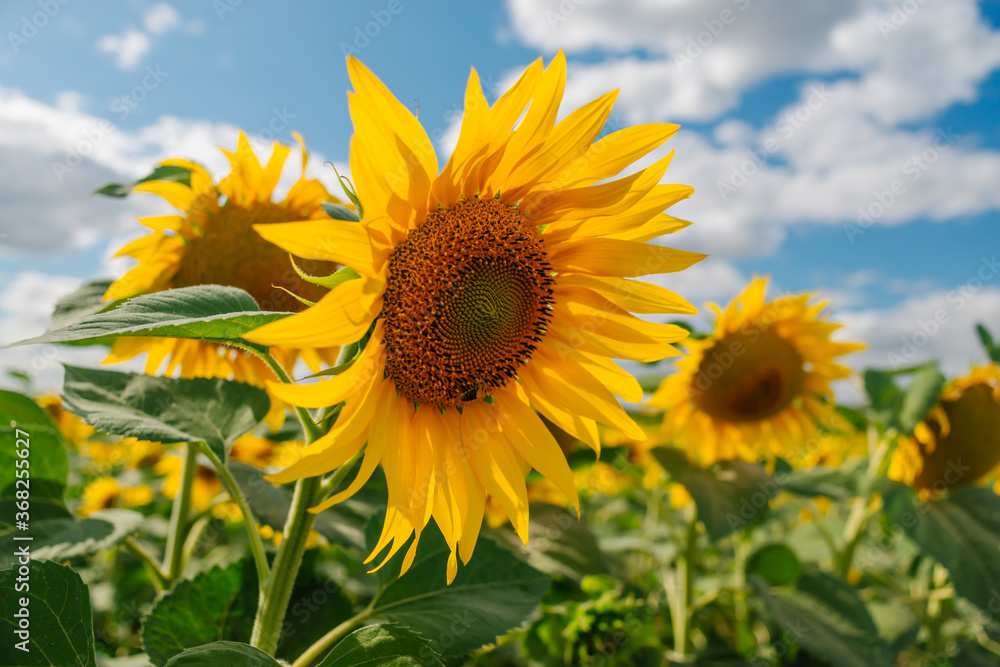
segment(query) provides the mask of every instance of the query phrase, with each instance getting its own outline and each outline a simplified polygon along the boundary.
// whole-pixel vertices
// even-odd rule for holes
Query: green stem
[[[168,530],[164,564],[162,569],[166,572],[166,585],[168,586],[180,577],[184,566],[183,549],[186,535],[190,525],[189,520],[191,501],[191,492],[197,472],[197,446],[186,442],[183,446],[183,461],[178,491],[174,499]]]
[[[292,663],[292,667],[308,667],[320,657],[323,652],[331,648],[350,632],[355,629],[372,616],[372,607],[370,605],[358,614],[345,621],[326,634],[311,646]]]
[[[283,536],[272,565],[270,576],[261,585],[259,603],[250,641],[251,645],[269,654],[274,655],[294,584],[305,550],[305,546],[316,515],[307,511],[321,499],[322,480],[319,476],[296,481],[291,507],[284,527]],[[305,408],[295,407],[295,411],[303,427],[307,446],[323,435],[322,428]],[[285,371],[270,354],[254,350],[282,382],[291,384],[291,380]],[[340,477],[337,483],[347,474],[355,458],[335,471],[333,478]],[[346,347],[341,350],[341,358],[350,350]],[[342,362],[338,359],[336,366]]]
[[[291,595],[294,583],[305,549],[306,541],[316,516],[306,510],[315,504],[321,480],[317,477],[300,480],[296,483],[290,513],[285,526],[283,537],[274,560],[272,573],[262,591],[261,605],[258,611],[251,638],[251,645],[271,655],[275,652],[279,638],[281,626]]]
[[[945,586],[947,582],[947,570],[939,564],[935,563],[930,576],[926,613],[925,617],[928,630],[928,640],[927,651],[930,656],[935,656],[942,652],[944,645],[942,630],[945,619],[943,601],[940,596],[935,596],[934,592]]]
[[[737,645],[738,651],[746,656],[753,648],[753,635],[750,629],[747,596],[747,565],[751,547],[750,535],[741,531],[735,536],[734,581],[734,607]]]
[[[845,525],[843,537],[844,549],[840,557],[837,570],[841,576],[846,578],[852,567],[856,551],[862,539],[866,535],[869,522],[873,514],[871,506],[874,500],[874,495],[871,490],[871,482],[879,475],[883,462],[887,455],[891,444],[888,439],[882,439],[874,448],[869,458],[869,463],[866,471],[864,495],[855,498],[852,503],[851,512]]]
[[[251,510],[248,501],[230,471],[207,445],[202,447],[203,452],[208,458],[225,485],[231,498],[238,506],[243,516],[243,522],[247,532],[259,582],[267,581],[269,574],[267,559],[255,516]]]
[[[151,553],[139,544],[130,537],[123,541],[123,547],[139,560],[148,572],[157,591],[161,592],[167,588],[167,576],[161,568],[159,564]]]
[[[674,592],[672,596],[671,613],[674,636],[674,651],[679,657],[688,655],[690,645],[689,636],[692,598],[693,594],[693,563],[696,553],[698,529],[697,510],[692,502],[688,507],[689,522],[684,540],[684,552],[677,557],[674,575]]]

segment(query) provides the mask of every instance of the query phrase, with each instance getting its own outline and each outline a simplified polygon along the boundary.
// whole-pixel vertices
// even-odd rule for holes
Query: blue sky
[[[855,365],[880,365],[942,307],[949,320],[943,331],[918,350],[914,361],[938,355],[954,373],[979,359],[971,324],[983,320],[1000,334],[1000,278],[992,276],[970,291],[1000,246],[1000,2],[858,0],[776,6],[754,0],[663,2],[572,0],[471,3],[406,0],[343,3],[243,0],[85,3],[80,0],[15,0],[0,5],[0,310],[0,343],[38,332],[54,300],[84,279],[122,272],[127,265],[108,262],[116,247],[141,232],[133,217],[161,208],[151,200],[99,201],[86,196],[95,186],[139,176],[165,157],[190,157],[221,169],[217,145],[233,146],[237,128],[287,142],[297,129],[317,156],[345,166],[352,129],[346,102],[345,47],[362,59],[421,120],[445,157],[454,139],[468,69],[475,66],[493,98],[527,63],[565,48],[570,68],[562,114],[617,86],[621,91],[613,123],[677,121],[683,128],[666,146],[678,150],[666,180],[694,184],[698,191],[674,212],[696,224],[662,242],[712,255],[695,269],[660,281],[695,301],[730,299],[752,274],[771,274],[780,290],[823,290],[846,329],[844,334],[870,343]],[[87,137],[95,137],[92,152],[60,179],[51,166]],[[858,229],[858,209],[867,210],[898,180],[902,190],[868,228]],[[40,352],[19,348],[0,352],[0,365],[31,368]],[[58,381],[54,365],[46,363],[38,383]],[[332,172],[315,159],[312,171],[331,183]],[[947,298],[963,288],[968,299]],[[745,167],[753,153],[765,158]],[[770,137],[778,149],[763,150]]]

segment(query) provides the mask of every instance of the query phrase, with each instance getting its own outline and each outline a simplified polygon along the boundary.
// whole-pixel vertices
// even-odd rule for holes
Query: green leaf
[[[281,667],[277,661],[262,651],[247,644],[228,641],[219,641],[189,649],[173,657],[165,664],[171,667]]]
[[[107,280],[99,280],[86,283],[73,292],[58,300],[49,323],[49,330],[61,329],[78,320],[102,311],[113,309],[121,301],[106,301],[102,298],[113,281]]]
[[[823,466],[817,466],[812,468],[801,470],[794,470],[782,476],[780,485],[783,490],[806,497],[822,496],[837,500],[843,500],[858,494],[858,477],[842,470]]]
[[[223,462],[231,444],[262,420],[269,408],[269,398],[264,390],[247,384],[215,378],[179,379],[66,366],[63,398],[65,407],[99,430],[110,434],[166,443],[204,442]]]
[[[799,577],[802,571],[802,566],[794,551],[785,544],[776,543],[762,547],[752,554],[747,563],[747,573],[755,575],[772,585],[786,585],[794,583]]]
[[[243,560],[223,568],[216,566],[190,580],[182,580],[160,598],[144,620],[142,632],[143,645],[153,664],[160,667],[187,648],[208,644],[223,639],[248,640],[254,615],[256,611],[257,583],[253,569]]]
[[[31,550],[33,559],[60,561],[92,555],[101,550],[115,546],[139,529],[144,519],[141,514],[129,510],[113,508],[99,511],[82,520],[68,518],[31,521],[29,533],[13,530],[0,536],[0,568],[11,566],[9,559],[20,543],[15,537],[28,534],[32,537]]]
[[[915,492],[905,485],[886,483],[883,492],[887,514],[925,552],[947,568],[957,593],[992,614],[996,603],[992,593],[1000,589],[1000,497],[989,488],[966,486],[954,488],[941,498],[926,502],[918,501]]]
[[[917,424],[922,421],[930,409],[937,403],[939,394],[945,382],[945,377],[939,372],[936,362],[914,373],[911,384],[907,389],[902,400],[899,415],[899,425],[901,432],[908,435],[912,433]]]
[[[705,525],[710,539],[716,541],[745,526],[766,512],[770,500],[778,494],[779,486],[759,464],[740,461],[721,461],[708,468],[697,467],[688,461],[683,451],[672,448],[657,448],[652,450],[653,455],[675,480],[686,488],[695,501],[699,518]]]
[[[154,293],[129,299],[113,310],[95,313],[81,318],[64,327],[14,344],[63,343],[106,339],[117,336],[136,336],[190,339],[218,343],[234,343],[255,349],[265,349],[242,340],[242,335],[263,325],[292,314],[260,311],[256,301],[244,291],[233,287],[214,285],[199,285]]]
[[[3,640],[4,665],[33,666],[70,665],[77,667],[93,667],[96,663],[91,605],[88,591],[79,575],[69,567],[50,561],[31,561],[27,566],[27,577],[20,570],[21,566],[0,571],[0,627]],[[29,626],[25,637],[18,623],[22,599],[28,599]],[[19,650],[24,640],[27,651]]]
[[[429,640],[403,628],[390,624],[385,624],[359,628],[340,641],[326,657],[319,663],[318,667],[368,667],[374,665],[381,667],[428,667],[442,664],[437,655],[430,647]]]
[[[512,530],[498,531],[498,536],[517,552],[522,552],[528,563],[540,571],[555,576],[560,576],[579,581],[586,575],[610,574],[608,559],[601,550],[595,537],[584,521],[578,520],[575,513],[562,507],[543,503],[531,504],[529,523],[529,538],[527,546],[523,546]]]
[[[437,528],[429,524],[424,532],[412,567],[404,576],[397,578],[404,550],[400,551],[380,572],[383,585],[375,600],[374,613],[405,626],[429,638],[434,651],[447,656],[464,655],[494,640],[524,622],[537,606],[548,587],[549,578],[487,539],[480,537],[469,564],[459,567],[457,576],[449,587],[446,583],[446,572],[449,550]],[[378,530],[370,530],[371,548],[378,535]],[[381,525],[377,518],[371,525]]]
[[[976,327],[979,337],[988,356],[993,362],[1000,363],[1000,347],[997,347],[992,336],[983,324],[979,323]]]
[[[334,219],[352,221],[356,222],[360,220],[357,211],[351,209],[342,204],[331,202],[322,202],[321,206],[328,216]]]
[[[113,183],[106,185],[92,193],[119,198],[123,198],[130,194],[135,187],[142,183],[154,180],[169,181],[176,181],[190,187],[190,170],[181,166],[159,165],[150,174],[129,184],[117,184]]]
[[[903,402],[903,393],[894,382],[890,374],[869,368],[864,374],[865,389],[869,399],[870,407],[874,420],[887,428],[898,426],[898,418]]]
[[[69,516],[62,499],[69,468],[65,440],[47,412],[27,396],[14,392],[0,390],[0,487],[0,521],[14,521],[18,510],[16,506],[16,490],[25,490],[25,480],[17,487],[17,470],[28,469],[27,489],[30,497],[30,521]],[[28,433],[28,467],[17,467],[23,459],[16,453],[26,448],[16,445],[19,435],[17,430]]]
[[[366,546],[365,530],[370,520],[385,503],[384,489],[381,494],[367,485],[358,494],[320,513],[316,517],[312,528],[332,542],[364,550]],[[292,489],[287,486],[277,486],[264,479],[265,472],[250,465],[230,460],[227,465],[238,485],[246,496],[252,512],[262,525],[268,525],[278,532],[282,531],[291,505]]]
[[[776,626],[775,634],[780,637],[787,650],[798,644],[814,658],[836,667],[888,667],[892,664],[890,652],[886,642],[879,637],[877,628],[858,594],[847,582],[830,574],[814,570],[806,570],[801,574],[794,587],[772,587],[756,576],[751,580]]]

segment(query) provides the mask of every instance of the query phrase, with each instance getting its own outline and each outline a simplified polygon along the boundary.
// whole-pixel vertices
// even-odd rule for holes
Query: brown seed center
[[[217,213],[205,217],[202,227],[202,235],[189,239],[181,267],[172,280],[173,287],[215,284],[237,287],[249,293],[263,310],[299,312],[307,306],[275,286],[281,286],[310,301],[316,301],[326,293],[326,289],[303,280],[294,272],[287,252],[265,240],[252,228],[254,224],[284,222],[305,218],[295,212],[272,202],[258,202],[247,208],[228,203],[220,208]],[[296,258],[296,263],[305,273],[313,275],[328,275],[337,269],[336,264]]]
[[[444,407],[483,397],[507,383],[530,356],[549,322],[552,299],[552,271],[538,233],[521,212],[498,201],[473,198],[434,212],[397,247],[389,261],[389,277],[384,297],[386,369],[400,393],[416,403]]]
[[[748,327],[744,330],[727,334],[706,350],[693,382],[692,398],[701,410],[717,419],[733,422],[747,422],[765,419],[783,411],[800,392],[805,379],[804,359],[794,346],[771,328]]]

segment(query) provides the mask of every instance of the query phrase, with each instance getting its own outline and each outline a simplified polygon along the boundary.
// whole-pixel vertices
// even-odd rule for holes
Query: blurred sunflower
[[[99,510],[115,507],[135,507],[149,504],[153,499],[153,493],[149,486],[142,484],[135,487],[123,487],[116,478],[104,476],[90,481],[83,491],[81,505],[77,513],[82,517],[86,517]]]
[[[199,513],[208,509],[217,495],[223,492],[223,485],[213,469],[197,464],[191,488],[191,507],[193,512]],[[154,467],[154,472],[163,477],[162,493],[168,500],[175,498],[180,488],[181,478],[184,462],[180,456],[172,454],[161,458]]]
[[[229,458],[238,461],[260,468],[266,468],[271,466],[284,467],[296,462],[301,456],[304,446],[301,442],[293,441],[284,441],[280,442],[250,434],[246,434],[235,441],[229,452]]]
[[[154,465],[164,453],[165,448],[161,443],[139,440],[133,437],[129,437],[114,441],[109,441],[94,439],[89,440],[81,446],[81,451],[89,457],[96,468],[106,470],[118,465],[122,465],[126,468],[135,469],[150,467]]]
[[[833,407],[829,382],[849,376],[849,369],[834,362],[838,356],[864,348],[862,344],[833,342],[829,336],[841,326],[827,321],[821,315],[826,302],[809,305],[811,294],[788,296],[765,302],[767,278],[756,278],[723,312],[715,303],[708,306],[718,314],[713,335],[705,339],[685,342],[692,353],[677,364],[678,373],[665,379],[648,403],[664,410],[663,435],[673,445],[686,449],[691,460],[705,466],[716,461],[738,459],[754,461],[782,455],[817,435],[817,424],[839,423]]]
[[[263,310],[300,312],[306,305],[275,285],[293,287],[302,298],[315,302],[327,289],[298,278],[288,254],[252,231],[255,224],[303,220],[319,221],[327,217],[321,204],[337,201],[319,181],[304,178],[308,154],[299,134],[294,134],[302,152],[302,175],[281,202],[271,200],[291,148],[277,143],[267,164],[263,167],[242,131],[235,152],[223,150],[231,163],[231,172],[216,185],[206,169],[195,163],[180,159],[165,160],[162,164],[190,169],[190,182],[152,180],[137,185],[133,191],[159,195],[182,213],[139,219],[153,232],[124,246],[115,256],[129,255],[140,263],[109,287],[105,300],[126,298],[173,288],[212,284],[233,286],[250,293]],[[165,362],[164,372],[169,375],[179,368],[181,377],[227,377],[261,386],[274,375],[260,359],[233,348],[191,340],[131,337],[118,338],[104,363],[122,362],[146,352],[146,373],[156,373]],[[333,364],[338,348],[284,348],[272,349],[272,354],[289,372],[299,357],[316,372],[322,362]],[[333,263],[294,258],[296,264],[312,273],[331,273],[338,267]]]
[[[314,508],[316,512],[356,493],[381,461],[389,487],[388,511],[382,534],[367,562],[391,544],[386,561],[416,533],[401,570],[410,567],[422,529],[433,515],[450,548],[448,581],[457,574],[457,554],[467,563],[480,531],[487,492],[498,500],[523,541],[527,539],[528,509],[524,475],[531,466],[550,479],[577,505],[573,477],[562,451],[535,411],[597,450],[597,421],[641,437],[641,432],[612,393],[634,402],[643,396],[639,384],[610,358],[650,361],[681,354],[670,345],[687,335],[681,327],[647,322],[629,313],[696,312],[686,300],[663,288],[628,278],[683,270],[705,256],[644,242],[688,225],[661,212],[693,192],[689,186],[660,184],[670,156],[632,175],[599,185],[660,145],[678,129],[675,125],[651,124],[620,130],[597,141],[617,93],[609,93],[554,123],[565,84],[565,60],[561,51],[546,70],[538,59],[492,107],[485,100],[475,70],[470,75],[460,136],[454,154],[440,172],[432,143],[415,117],[354,57],[346,61],[355,90],[348,98],[356,131],[351,144],[351,168],[364,216],[362,222],[332,221],[256,226],[262,237],[302,257],[346,264],[361,277],[342,283],[305,312],[265,326],[245,336],[256,343],[291,346],[331,346],[363,341],[363,349],[350,369],[335,378],[308,385],[271,386],[272,393],[294,405],[320,407],[346,402],[331,432],[308,447],[301,461],[270,478],[279,483],[326,473],[346,462],[368,442],[360,469],[351,486]]]
[[[56,395],[42,395],[35,397],[35,402],[49,413],[63,437],[72,444],[78,447],[88,440],[94,433],[94,429],[72,413],[63,408],[60,396]]]
[[[939,492],[952,487],[977,481],[986,476],[1000,465],[1000,366],[991,364],[971,370],[969,375],[952,381],[942,392],[938,402],[915,430],[912,437],[900,437],[889,470],[889,477],[908,484],[926,493]]]

